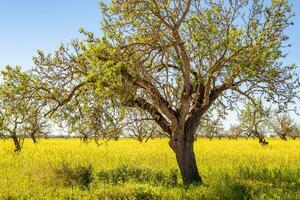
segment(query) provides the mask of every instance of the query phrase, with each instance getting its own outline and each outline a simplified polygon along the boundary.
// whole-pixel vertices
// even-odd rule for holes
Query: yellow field
[[[240,139],[236,141],[224,139],[211,141],[204,139],[198,140],[195,145],[195,149],[199,170],[205,182],[200,186],[192,186],[188,188],[184,188],[179,180],[178,184],[172,186],[161,183],[129,180],[118,182],[112,182],[100,180],[97,174],[101,172],[111,172],[113,177],[120,176],[112,171],[119,166],[128,166],[142,170],[147,169],[149,173],[156,172],[167,174],[177,168],[175,156],[169,147],[167,140],[150,140],[147,144],[128,139],[122,139],[118,141],[111,141],[98,146],[92,142],[87,145],[82,143],[77,139],[50,139],[46,140],[40,140],[36,146],[29,139],[25,143],[24,148],[21,154],[14,154],[11,140],[0,140],[0,199],[300,199],[300,140],[292,141],[283,141],[276,139],[271,139],[268,147],[261,147],[256,140],[250,140]],[[75,184],[71,184],[64,179],[57,175],[57,169],[61,169],[64,164],[75,169],[79,166],[86,166],[90,164],[93,168],[93,174],[94,178],[89,188],[83,188]]]

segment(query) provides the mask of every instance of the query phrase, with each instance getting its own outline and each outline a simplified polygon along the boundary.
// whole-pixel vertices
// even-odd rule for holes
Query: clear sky
[[[48,52],[54,51],[61,42],[67,42],[76,37],[81,37],[77,30],[82,27],[99,35],[101,33],[99,28],[101,17],[99,10],[98,0],[0,0],[0,70],[7,64],[14,65],[20,65],[24,68],[29,68],[32,64],[32,57],[39,48]],[[286,60],[287,63],[295,63],[300,67],[300,0],[293,0],[294,8],[297,16],[294,20],[295,25],[289,28],[288,33],[291,39],[290,41],[293,45],[289,50],[289,55]]]
[[[97,35],[101,35],[100,26],[101,15],[99,9],[98,0],[0,0],[0,70],[4,68],[7,64],[14,65],[19,65],[25,69],[31,68],[32,64],[32,57],[38,49],[44,50],[46,52],[52,52],[62,42],[67,42],[75,38],[80,37],[78,31],[80,27],[93,32]],[[286,32],[290,37],[290,41],[292,47],[288,49],[289,54],[285,60],[286,64],[294,63],[300,66],[300,0],[293,0],[296,16],[293,21],[295,25],[290,27]],[[298,71],[300,74],[300,67]]]
[[[52,52],[62,42],[66,42],[81,36],[78,32],[79,28],[82,27],[99,35],[100,33],[100,19],[101,15],[99,9],[98,0],[0,0],[0,69],[1,69],[8,64],[13,65],[20,65],[24,68],[29,68],[32,64],[32,56],[35,55],[37,50],[40,49],[45,50],[45,52]]]
[[[62,42],[67,42],[76,37],[81,37],[77,30],[82,27],[99,35],[101,33],[99,28],[101,17],[99,10],[98,0],[11,0],[0,0],[0,70],[7,64],[14,65],[19,65],[26,69],[32,65],[32,57],[39,48],[47,52],[51,52]],[[294,20],[295,25],[288,29],[288,35],[293,46],[289,50],[289,55],[285,61],[288,63],[295,63],[300,66],[300,1],[294,0],[294,8],[297,16]]]

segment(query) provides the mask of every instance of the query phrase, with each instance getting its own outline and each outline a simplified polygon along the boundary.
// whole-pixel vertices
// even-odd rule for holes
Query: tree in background
[[[239,117],[240,119],[240,125],[244,133],[245,132],[248,136],[252,135],[259,139],[259,143],[263,145],[267,145],[268,143],[265,139],[264,135],[267,130],[268,119],[270,115],[270,109],[268,109],[264,108],[263,104],[261,99],[256,99],[252,101],[250,101],[250,100],[246,102],[245,108],[241,110],[241,113]]]
[[[43,110],[47,102],[42,100],[36,90],[33,86],[37,80],[31,72],[22,72],[19,67],[14,67],[7,66],[1,73],[3,80],[0,86],[0,132],[13,139],[15,147],[15,151],[21,151],[23,145],[23,141],[25,137],[30,137],[35,144],[37,142],[36,137],[41,136],[46,134],[47,124],[47,120],[43,114]]]
[[[297,127],[295,134],[296,138],[300,138],[300,122],[299,124],[298,122]]]
[[[228,131],[229,138],[235,138],[236,141],[238,138],[239,137],[241,137],[243,133],[243,132],[242,128],[238,125],[231,125]]]
[[[158,136],[161,135],[159,127],[153,122],[153,118],[149,114],[142,111],[134,110],[136,111],[129,111],[128,114],[126,122],[123,124],[125,125],[124,129],[125,134],[141,142],[145,141],[146,142],[150,139]]]
[[[31,107],[27,108],[28,109],[26,115],[26,116],[24,119],[24,126],[23,130],[25,134],[25,135],[30,137],[34,143],[37,143],[37,138],[40,137],[46,137],[49,131],[48,130],[49,125],[47,121],[47,119],[45,119],[41,110],[41,106],[40,108],[33,107],[31,104]]]
[[[100,110],[108,108],[116,111],[117,122],[126,119],[124,111],[128,108],[142,110],[148,113],[161,129],[170,139],[169,145],[175,154],[184,183],[201,182],[193,149],[194,136],[204,115],[210,108],[227,110],[244,96],[248,98],[254,93],[262,93],[268,100],[278,104],[280,108],[285,108],[296,94],[295,71],[295,66],[284,65],[278,61],[284,56],[282,51],[287,39],[283,32],[290,24],[290,20],[293,15],[291,11],[291,6],[287,0],[274,1],[269,5],[265,5],[263,0],[252,1],[248,0],[218,1],[220,0],[204,1],[192,0],[146,1],[142,0],[132,1],[119,0],[113,1],[108,5],[102,2],[103,21],[102,25],[104,37],[100,39],[94,37],[92,33],[86,32],[87,38],[85,42],[72,42],[70,46],[62,46],[53,54],[47,55],[40,51],[34,59],[36,66],[35,71],[40,79],[39,92],[47,100],[48,116],[60,112],[78,99],[79,103],[85,104],[85,99],[80,97],[88,91],[96,94]]]
[[[200,124],[200,134],[204,136],[205,137],[209,138],[211,140],[215,137],[219,138],[220,139],[222,137],[224,130],[222,122],[220,117],[214,118],[212,117],[214,116],[208,115],[208,116],[206,115],[202,120]]]
[[[122,128],[123,124],[121,124],[122,119],[124,119],[124,114],[118,111],[115,106],[110,106],[114,101],[113,99],[107,100],[105,104],[99,97],[93,89],[81,91],[80,95],[75,96],[58,112],[52,112],[51,115],[52,119],[59,124],[60,127],[67,129],[69,133],[76,134],[80,136],[83,142],[88,142],[91,138],[98,144],[99,139],[109,140],[112,139],[118,140],[122,132]]]
[[[287,140],[288,136],[289,137],[295,140],[297,136],[299,133],[299,129],[297,125],[290,116],[289,114],[285,113],[281,114],[277,113],[272,121],[270,126],[274,133],[283,140]]]

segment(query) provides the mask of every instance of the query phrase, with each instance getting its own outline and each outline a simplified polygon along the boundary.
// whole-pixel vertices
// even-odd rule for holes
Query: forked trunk
[[[178,135],[172,138],[169,144],[171,148],[172,148],[176,155],[176,159],[179,166],[184,185],[188,185],[192,183],[199,183],[203,182],[199,174],[193,147],[194,140],[193,135],[187,138],[185,133],[183,132]]]

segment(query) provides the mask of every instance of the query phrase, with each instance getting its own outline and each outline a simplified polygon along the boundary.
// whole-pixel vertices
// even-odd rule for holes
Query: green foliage
[[[102,171],[97,174],[98,177],[100,181],[104,181],[104,182],[113,184],[124,183],[130,181],[134,181],[142,183],[151,183],[155,185],[158,184],[162,184],[168,186],[176,186],[178,183],[178,171],[174,169],[170,170],[170,174],[166,174],[161,171],[154,171],[150,169],[145,169],[137,167],[125,165],[121,165],[115,169],[113,169],[106,171]]]
[[[73,168],[68,164],[67,163],[63,163],[61,167],[54,170],[56,174],[58,179],[62,179],[64,181],[67,186],[79,186],[84,189],[88,189],[90,185],[94,178],[93,175],[93,169],[91,165],[86,166],[82,166],[80,165]]]
[[[148,187],[142,186],[142,188],[141,186],[137,187],[134,191],[134,199],[139,200],[157,200],[162,199],[161,194],[157,194],[154,190]]]
[[[259,142],[264,145],[268,143],[264,141],[264,134],[266,133],[269,122],[270,110],[270,108],[265,108],[262,102],[262,99],[259,99],[254,97],[250,97],[245,103],[245,105],[244,109],[241,109],[241,113],[239,117],[240,122],[240,126],[245,135],[248,137],[252,135],[259,139]]]
[[[177,122],[186,123],[185,119],[189,114],[195,123],[190,126],[198,128],[202,113],[210,109],[217,109],[226,110],[235,106],[241,95],[247,96],[257,92],[261,93],[271,101],[285,106],[296,96],[295,71],[295,66],[284,65],[278,61],[284,56],[283,49],[284,43],[288,40],[284,30],[288,27],[293,16],[291,4],[287,0],[277,1],[267,4],[262,0],[252,1],[227,0],[197,1],[180,1],[176,0],[164,1],[136,1],[113,1],[109,3],[101,1],[100,5],[103,16],[101,27],[105,36],[97,38],[92,33],[79,29],[87,38],[83,41],[73,40],[69,45],[62,45],[53,54],[46,54],[40,50],[34,60],[36,65],[32,71],[39,79],[36,89],[41,97],[46,99],[48,114],[63,124],[68,124],[70,131],[87,136],[105,138],[118,138],[124,128],[129,126],[127,118],[131,118],[129,114],[138,110],[147,113],[145,124],[151,119],[156,122],[161,129],[161,135],[171,135],[170,127],[185,127]],[[132,121],[141,119],[135,117]]]
[[[285,140],[289,137],[293,139],[295,139],[300,136],[300,128],[291,117],[288,113],[274,113],[272,116],[271,122],[270,123],[270,127],[273,132],[274,133],[282,139]]]
[[[15,151],[20,151],[22,148],[22,142],[24,137],[29,135],[33,138],[39,135],[45,134],[44,130],[46,123],[41,111],[43,107],[43,102],[39,97],[37,92],[33,87],[37,79],[31,72],[23,72],[20,67],[13,67],[7,66],[1,73],[3,80],[0,86],[0,132],[8,137],[12,138],[15,144]]]
[[[211,112],[210,115],[208,113],[202,120],[200,126],[200,134],[204,135],[205,136],[210,139],[211,139],[214,137],[221,137],[224,130],[222,122],[222,118],[219,116],[216,117],[218,118],[214,118],[213,116]]]
[[[300,181],[299,178],[300,174],[300,170],[296,168],[294,169],[289,169],[282,167],[269,168],[265,166],[260,166],[255,165],[251,166],[239,166],[238,170],[240,174],[240,177],[247,180],[259,181],[263,181],[270,184],[277,186],[275,187],[280,187],[284,186],[284,190],[292,190],[297,191],[300,185]]]

